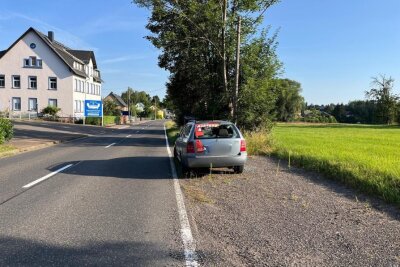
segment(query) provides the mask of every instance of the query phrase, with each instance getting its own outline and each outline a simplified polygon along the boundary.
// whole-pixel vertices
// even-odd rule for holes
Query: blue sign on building
[[[85,100],[85,117],[102,117],[102,101],[100,100]]]

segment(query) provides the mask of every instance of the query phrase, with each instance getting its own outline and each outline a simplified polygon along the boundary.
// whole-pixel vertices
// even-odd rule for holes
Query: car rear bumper
[[[241,155],[233,156],[199,156],[195,155],[189,156],[188,155],[186,165],[190,168],[197,168],[216,167],[216,168],[220,167],[224,167],[243,166],[245,163],[247,159],[247,153],[241,153]]]

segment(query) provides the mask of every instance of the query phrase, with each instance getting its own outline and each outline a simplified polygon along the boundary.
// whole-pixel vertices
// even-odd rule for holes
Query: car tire
[[[182,162],[181,163],[181,167],[182,175],[185,177],[190,176],[191,170],[191,169]]]
[[[234,168],[234,173],[239,174],[243,173],[244,169],[244,165],[240,166],[234,166],[234,167],[233,170]]]

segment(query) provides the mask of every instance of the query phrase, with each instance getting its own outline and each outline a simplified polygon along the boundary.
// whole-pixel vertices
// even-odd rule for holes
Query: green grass
[[[4,144],[1,144],[0,147],[0,157],[9,155],[11,153],[16,149],[13,146]]]
[[[400,126],[376,126],[339,124],[329,125],[291,124],[277,124],[272,133],[272,141],[273,154],[288,161],[289,155],[292,163],[324,174],[329,177],[339,180],[363,192],[377,195],[389,202],[400,204]]]
[[[179,135],[177,135],[180,131],[176,124],[172,121],[167,121],[165,125],[166,127],[168,140],[169,140],[170,145],[174,145],[175,142],[178,136]]]

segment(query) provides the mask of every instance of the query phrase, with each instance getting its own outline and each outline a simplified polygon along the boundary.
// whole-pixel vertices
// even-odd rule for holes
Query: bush
[[[10,120],[4,118],[0,118],[0,144],[4,143],[5,141],[9,141],[13,136],[13,125]]]
[[[116,124],[120,124],[120,116],[104,116],[104,125]]]
[[[57,107],[52,106],[48,106],[42,110],[42,113],[45,114],[53,116],[57,116],[56,115],[61,109]]]
[[[100,116],[100,118],[92,117],[87,117],[85,120],[85,124],[88,125],[95,125],[100,126],[101,124],[101,120],[102,120]]]

